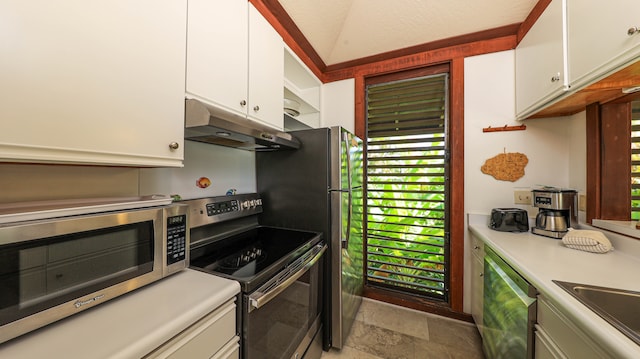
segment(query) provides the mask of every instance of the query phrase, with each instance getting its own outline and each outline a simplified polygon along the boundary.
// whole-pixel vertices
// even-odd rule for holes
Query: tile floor
[[[323,352],[322,359],[441,359],[453,358],[460,359],[483,359],[480,336],[476,328],[473,324],[401,307],[365,298],[360,309],[350,334],[343,349],[339,351],[333,349],[328,352]]]

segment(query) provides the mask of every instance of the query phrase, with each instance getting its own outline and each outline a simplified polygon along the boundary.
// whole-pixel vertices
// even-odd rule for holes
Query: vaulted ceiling
[[[281,5],[325,64],[332,65],[351,61],[414,46],[515,24],[522,23],[539,0],[278,0]]]

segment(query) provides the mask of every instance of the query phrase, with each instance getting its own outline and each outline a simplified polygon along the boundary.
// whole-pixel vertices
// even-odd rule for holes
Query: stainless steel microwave
[[[189,263],[189,245],[188,206],[176,204],[162,206],[122,210],[0,224],[0,343],[105,302],[186,268]]]

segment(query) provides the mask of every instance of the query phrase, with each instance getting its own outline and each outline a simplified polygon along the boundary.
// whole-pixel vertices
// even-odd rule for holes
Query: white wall
[[[515,105],[514,50],[465,58],[465,91],[464,95],[465,137],[465,213],[490,214],[492,208],[501,207],[516,207],[528,210],[531,217],[538,211],[530,205],[514,205],[513,190],[518,189],[531,189],[541,185],[548,185],[569,188],[577,185],[579,190],[584,188],[584,169],[586,165],[584,157],[584,133],[580,132],[584,122],[584,115],[579,114],[571,117],[527,120],[521,123],[514,120]],[[529,160],[524,177],[514,182],[500,181],[481,172],[480,168],[486,160],[504,152],[519,152],[525,154]],[[465,233],[465,246],[464,310],[469,313],[470,273],[469,233]],[[489,132],[485,133],[481,130],[489,126],[497,127],[526,124],[527,128],[523,131]]]
[[[236,149],[190,141],[185,141],[185,156],[183,168],[164,168],[140,169],[140,195],[157,194],[180,195],[183,199],[187,199],[225,195],[228,189],[236,189],[238,193],[250,193],[256,191],[255,161],[255,153],[250,151]],[[211,181],[211,185],[204,189],[196,186],[196,181],[201,177],[208,177]]]

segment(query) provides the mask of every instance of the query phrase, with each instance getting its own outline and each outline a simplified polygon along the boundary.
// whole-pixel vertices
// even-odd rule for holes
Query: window
[[[448,139],[447,134],[448,110],[448,66],[441,66],[430,70],[431,74],[410,78],[397,78],[379,77],[368,80],[366,88],[367,110],[366,135],[367,139],[366,194],[367,226],[366,260],[367,285],[381,287],[448,302],[448,256],[449,252],[448,193]]]

